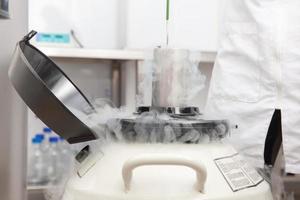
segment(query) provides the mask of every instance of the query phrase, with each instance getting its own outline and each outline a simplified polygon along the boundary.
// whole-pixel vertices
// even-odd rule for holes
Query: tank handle
[[[150,165],[174,165],[185,166],[191,168],[196,171],[197,179],[196,187],[198,191],[203,193],[204,191],[204,187],[207,177],[207,171],[205,165],[202,163],[189,158],[184,157],[175,155],[165,155],[149,154],[145,154],[143,155],[142,155],[131,158],[124,163],[122,170],[122,174],[125,188],[126,192],[130,190],[131,180],[132,180],[133,170],[138,167]]]

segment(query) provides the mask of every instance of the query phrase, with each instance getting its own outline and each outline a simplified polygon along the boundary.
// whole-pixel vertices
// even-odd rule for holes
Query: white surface
[[[182,0],[178,0],[174,1],[170,1],[169,45],[172,47],[194,49],[208,51],[216,51],[218,44],[219,21],[220,13],[220,0],[188,0],[190,1]],[[152,48],[156,46],[164,46],[166,43],[166,28],[165,23],[166,1],[156,0],[128,0],[127,12],[126,47],[131,48]]]
[[[69,48],[59,48],[43,47],[39,47],[39,49],[49,57],[74,58],[100,59],[121,60],[144,60],[148,58],[149,56],[149,51],[141,50],[126,50],[98,49],[91,49]],[[203,52],[195,51],[191,53],[194,60],[204,62],[214,62],[216,56],[216,52]]]
[[[52,33],[69,33],[72,28],[79,39],[86,48],[119,48],[119,13],[119,0],[87,0],[83,1],[79,0],[67,0],[63,1],[59,0],[29,0],[29,29],[33,29],[39,32]]]
[[[50,48],[40,47],[39,49],[43,52],[48,56],[53,57],[77,58],[101,59],[123,60],[139,60],[144,59],[145,56],[143,51],[125,50],[119,50],[99,49],[89,49],[69,48]]]
[[[10,0],[9,3],[10,19],[0,19],[0,97],[1,101],[0,106],[1,113],[0,114],[0,133],[1,137],[0,144],[0,200],[15,200],[26,199],[25,186],[26,156],[26,112],[25,105],[16,93],[8,79],[8,69],[10,62],[16,43],[27,33],[28,20],[27,11],[27,0]]]
[[[29,0],[29,28],[42,32],[53,33],[69,33],[72,28],[84,46],[88,48],[106,48],[110,49],[127,48],[153,48],[157,46],[165,45],[166,32],[165,21],[165,0],[100,0],[85,0],[87,1],[73,0],[64,1],[58,0]],[[218,40],[220,9],[220,4],[221,0],[190,0],[188,1],[182,0],[171,1],[170,14],[170,45],[173,47],[194,49],[208,51],[215,51],[218,45]]]
[[[245,189],[237,192],[233,192],[214,163],[215,158],[223,157],[227,155],[231,155],[237,153],[234,149],[227,145],[217,144],[188,145],[184,144],[111,144],[103,148],[104,157],[91,169],[84,176],[80,178],[75,174],[68,182],[63,200],[86,200],[84,199],[95,200],[104,199],[109,200],[163,200],[167,199],[180,200],[202,199],[211,200],[272,200],[270,189],[268,184],[264,182],[255,187]],[[122,175],[122,166],[128,159],[143,154],[151,154],[180,156],[202,162],[207,167],[207,179],[203,193],[198,192],[195,188],[194,185],[196,179],[194,171],[188,168],[180,166],[147,166],[141,167],[135,170],[133,179],[130,191],[126,192],[123,184]]]
[[[27,190],[30,191],[35,191],[44,190],[50,189],[54,186],[48,185],[41,185],[39,186],[27,186]],[[40,191],[42,192],[44,191]]]

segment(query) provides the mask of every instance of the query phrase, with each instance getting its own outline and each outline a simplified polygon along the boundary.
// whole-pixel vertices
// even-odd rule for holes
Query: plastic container
[[[30,159],[28,175],[28,183],[34,185],[41,184],[45,184],[47,181],[46,166],[47,168],[44,158],[44,154],[42,150],[42,145],[41,147],[42,140],[40,137],[36,137],[32,139],[32,146],[33,146],[32,150],[32,154],[30,155]]]
[[[64,139],[60,137],[59,140],[58,146],[59,152],[58,170],[58,172],[60,175],[60,177],[62,177],[66,174],[67,174],[72,170],[70,170],[73,163],[73,156],[72,151],[70,147],[70,145],[68,145]]]
[[[59,176],[58,171],[59,171],[58,168],[59,157],[58,148],[58,137],[50,137],[49,140],[48,156],[48,161],[47,165],[48,165],[47,173],[48,179],[50,184],[55,184],[57,181]]]
[[[39,139],[40,141],[41,139],[41,144],[43,144],[45,139],[45,135],[41,133],[37,133],[35,136],[35,138]]]

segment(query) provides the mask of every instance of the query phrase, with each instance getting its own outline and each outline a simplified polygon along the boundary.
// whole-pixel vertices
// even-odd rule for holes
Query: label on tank
[[[219,158],[218,158],[214,160],[216,165],[232,190],[234,192],[251,187],[255,187],[256,186],[263,181],[263,179],[257,171],[244,160],[244,158],[238,154],[233,154],[235,155]]]

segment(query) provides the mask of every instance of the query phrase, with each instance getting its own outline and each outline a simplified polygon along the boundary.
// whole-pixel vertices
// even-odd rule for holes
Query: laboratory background
[[[218,0],[56,0],[0,0],[0,200],[165,200],[169,199],[194,200],[294,200],[300,199],[300,116],[300,92],[298,79],[300,60],[300,26],[296,23],[300,16],[297,12],[300,5],[297,1]]]

